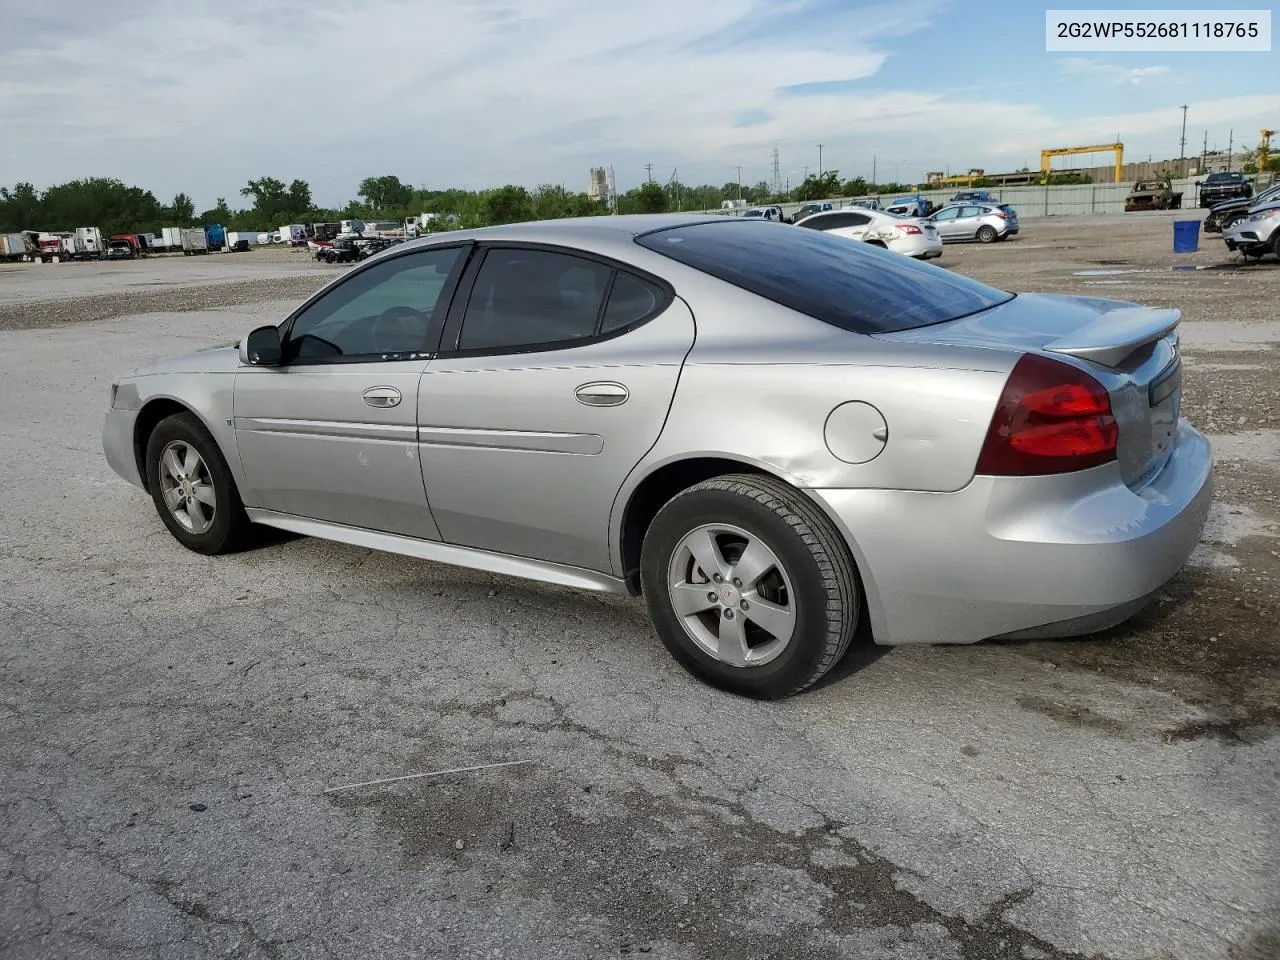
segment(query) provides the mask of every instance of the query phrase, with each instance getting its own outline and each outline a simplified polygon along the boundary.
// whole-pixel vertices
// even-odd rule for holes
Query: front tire
[[[977,230],[976,238],[983,243],[990,243],[997,239],[997,232],[991,225],[984,225]]]
[[[656,632],[673,657],[695,676],[737,694],[768,699],[785,697],[807,689],[831,669],[847,652],[860,616],[860,593],[852,559],[838,530],[812,501],[774,477],[732,474],[700,483],[678,494],[659,511],[647,531],[641,550],[642,589]]]
[[[227,464],[216,442],[198,418],[189,412],[170,415],[158,424],[148,439],[145,457],[149,490],[162,521],[176,539],[192,551],[210,555],[233,552],[247,540],[250,525]]]

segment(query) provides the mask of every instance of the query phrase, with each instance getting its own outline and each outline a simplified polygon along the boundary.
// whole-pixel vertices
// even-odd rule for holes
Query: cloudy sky
[[[870,174],[874,155],[880,179],[920,179],[928,169],[1036,167],[1043,147],[1124,140],[1129,159],[1177,157],[1182,104],[1188,104],[1187,153],[1199,152],[1207,129],[1210,147],[1256,143],[1260,126],[1280,127],[1278,53],[1052,54],[1044,52],[1044,5],[1017,0],[303,0],[211,0],[49,3],[0,0],[0,131],[0,184],[29,180],[42,187],[78,176],[108,175],[151,189],[164,201],[180,190],[193,194],[199,210],[225,195],[236,206],[244,182],[262,175],[309,180],[318,203],[337,205],[352,197],[362,177],[393,172],[409,183],[432,187],[554,182],[585,190],[589,166],[613,164],[620,191],[643,181],[648,162],[655,178],[714,183],[769,180],[777,147],[782,178],[796,182],[820,162],[846,176]],[[1159,7],[1198,6],[1163,0]]]

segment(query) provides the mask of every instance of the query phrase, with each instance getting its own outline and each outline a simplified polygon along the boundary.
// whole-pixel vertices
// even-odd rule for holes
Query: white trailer
[[[280,227],[279,233],[280,237],[280,242],[292,246],[304,245],[308,239],[305,225],[301,224],[288,224]]]
[[[207,239],[203,228],[182,229],[181,249],[185,255],[196,255],[209,253]]]
[[[173,251],[179,250],[183,248],[183,229],[176,227],[164,227],[156,240],[156,249],[162,250]]]
[[[34,251],[29,246],[25,237],[22,233],[12,233],[8,234],[0,234],[0,259],[22,259]]]
[[[106,257],[107,249],[107,243],[99,227],[77,227],[74,232],[77,241],[82,250],[83,257],[102,259]]]

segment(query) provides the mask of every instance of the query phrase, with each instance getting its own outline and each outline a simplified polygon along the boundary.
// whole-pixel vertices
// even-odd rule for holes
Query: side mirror
[[[239,348],[239,359],[242,364],[261,366],[277,366],[281,364],[283,357],[280,329],[272,324],[254,329],[241,341]]]

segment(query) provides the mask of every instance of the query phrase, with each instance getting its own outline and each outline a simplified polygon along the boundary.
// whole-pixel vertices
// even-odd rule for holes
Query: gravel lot
[[[124,263],[0,267],[0,485],[0,957],[574,957],[769,958],[1274,960],[1280,956],[1280,589],[1279,262],[1241,268],[1212,237],[1195,256],[1173,257],[1168,214],[1025,221],[1020,239],[991,246],[948,247],[941,264],[1012,289],[1074,292],[1183,308],[1186,414],[1212,436],[1219,461],[1218,499],[1202,549],[1149,612],[1110,634],[1073,641],[857,651],[828,684],[781,704],[737,700],[688,679],[653,637],[640,605],[283,535],[246,554],[210,560],[185,551],[165,532],[146,497],[116,478],[102,459],[98,434],[111,375],[144,360],[226,340],[276,318],[335,271],[289,250]],[[375,778],[514,760],[529,764],[330,794],[325,789]]]

